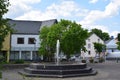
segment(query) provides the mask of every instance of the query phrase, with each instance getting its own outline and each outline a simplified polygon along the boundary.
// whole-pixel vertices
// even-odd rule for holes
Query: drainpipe
[[[7,51],[7,63],[9,63],[10,51]]]

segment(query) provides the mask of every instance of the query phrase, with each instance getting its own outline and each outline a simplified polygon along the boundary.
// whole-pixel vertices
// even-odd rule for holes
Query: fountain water
[[[56,49],[55,57],[56,61],[56,65],[59,65],[59,54],[60,44],[59,40],[57,40]]]

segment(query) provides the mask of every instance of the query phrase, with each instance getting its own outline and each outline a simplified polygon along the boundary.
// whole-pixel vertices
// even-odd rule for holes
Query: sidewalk
[[[120,62],[118,63],[115,62],[117,61],[108,61],[104,63],[99,63],[89,64],[87,65],[94,68],[92,69],[96,69],[98,72],[99,73],[95,76],[91,76],[77,77],[63,78],[43,78],[39,77],[39,78],[34,77],[30,77],[29,79],[29,77],[27,78],[24,76],[20,76],[22,75],[18,74],[18,70],[19,71],[24,69],[18,69],[6,70],[2,71],[3,73],[2,77],[4,78],[1,80],[120,80]]]

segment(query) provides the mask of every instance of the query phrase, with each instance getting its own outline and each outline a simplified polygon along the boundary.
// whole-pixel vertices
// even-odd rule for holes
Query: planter
[[[82,63],[86,63],[86,60],[81,60]]]

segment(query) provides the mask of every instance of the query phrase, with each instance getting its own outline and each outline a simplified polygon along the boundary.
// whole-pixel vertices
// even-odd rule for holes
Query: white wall
[[[32,47],[31,48],[37,47],[35,48],[40,47],[40,44],[39,35],[32,35],[18,34],[12,34],[11,37],[11,48],[19,47],[24,48],[24,47],[28,48]],[[28,44],[28,38],[35,38],[36,40],[36,44]],[[20,37],[24,38],[24,44],[17,44],[17,38],[21,38]]]
[[[87,51],[84,55],[86,57],[95,57],[96,55],[95,49],[94,48],[94,44],[92,43],[97,42],[104,44],[103,40],[100,39],[96,34],[92,34],[86,41],[86,45],[85,46],[87,50],[88,51],[92,52],[90,54],[90,56]],[[91,45],[89,49],[88,47],[88,43],[89,44]],[[99,40],[98,41],[98,39],[99,39]]]

